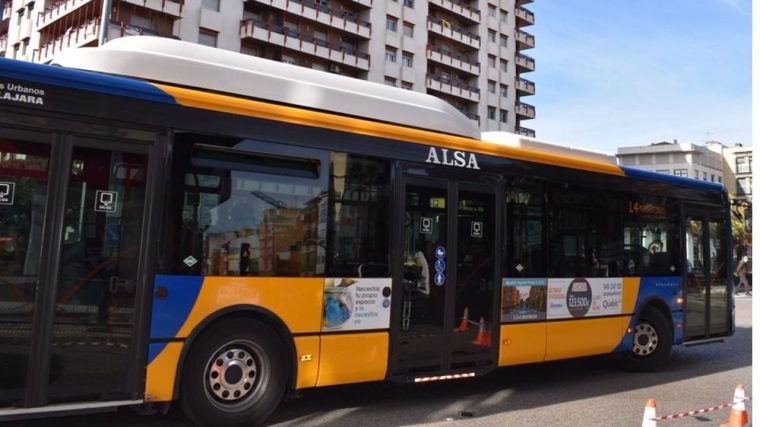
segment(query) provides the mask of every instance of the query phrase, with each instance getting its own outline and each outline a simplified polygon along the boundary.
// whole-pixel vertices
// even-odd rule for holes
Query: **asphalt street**
[[[409,384],[375,383],[306,390],[300,398],[283,402],[269,421],[269,426],[322,426],[351,427],[365,425],[376,427],[395,427],[421,425],[440,426],[640,426],[646,399],[657,399],[657,415],[664,415],[715,406],[731,400],[736,384],[743,383],[751,397],[751,297],[738,297],[737,302],[735,335],[722,343],[691,347],[676,347],[667,366],[657,372],[645,373],[632,373],[621,371],[610,357],[596,357],[500,369],[486,376],[473,379],[417,385]],[[55,425],[178,427],[191,425],[175,410],[165,416],[138,416],[127,409],[116,413],[62,418],[14,423],[19,426],[31,427]],[[729,411],[725,409],[700,416],[664,422],[663,426],[716,426],[726,421]]]

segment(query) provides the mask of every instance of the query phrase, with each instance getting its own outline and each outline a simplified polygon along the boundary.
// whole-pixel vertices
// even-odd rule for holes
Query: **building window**
[[[501,34],[500,37],[500,46],[505,47],[509,46],[508,45],[508,37],[505,35]]]
[[[489,120],[494,120],[496,119],[495,114],[496,116],[496,108],[491,106],[488,106],[487,112],[487,116]]]
[[[655,172],[665,174],[669,174],[670,172],[670,170],[668,169],[657,169],[659,170],[655,170]]]
[[[718,183],[722,183],[722,177],[720,176],[718,176]]]
[[[221,0],[202,0],[202,8],[205,9],[215,11],[219,11],[220,1]]]
[[[688,170],[686,169],[675,169],[673,175],[674,173],[674,176],[684,177],[688,177]]]
[[[737,157],[736,160],[736,173],[751,173],[751,158],[749,157]]]
[[[397,80],[395,78],[389,77],[386,76],[384,82],[386,85],[395,87],[396,85]]]
[[[706,181],[707,181],[707,172],[704,172],[703,170],[703,180]]]
[[[199,44],[208,46],[213,47],[217,47],[218,32],[213,31],[204,29],[200,29],[198,39]]]
[[[752,195],[752,177],[745,177],[737,179],[737,193],[740,195]]]
[[[495,93],[496,82],[489,80],[488,83],[488,92],[491,93]]]
[[[502,84],[500,84],[500,95],[505,98],[509,97],[508,96],[508,85]]]
[[[505,23],[507,23],[507,20],[508,12],[502,9],[501,11],[500,9],[500,22]]]
[[[488,4],[488,16],[491,17],[495,17],[496,15],[496,10],[497,10],[496,6]]]
[[[488,33],[488,37],[489,41],[495,43],[496,41],[496,32],[492,30],[489,30]]]
[[[295,65],[297,65],[297,61],[295,57],[287,54],[283,54],[281,60],[281,62],[288,64]]]
[[[404,22],[403,25],[403,32],[404,36],[411,37],[415,36],[414,35],[414,24],[408,22]]]
[[[713,174],[711,174],[711,182],[715,182],[715,175]]]
[[[413,54],[408,52],[403,52],[402,55],[402,62],[403,66],[411,68],[412,66],[413,68]]]
[[[413,83],[409,82],[402,81],[401,86],[402,89],[411,90],[413,90]]]
[[[387,16],[386,21],[386,29],[393,32],[397,32],[397,27],[398,19],[394,17],[390,16]]]
[[[404,0],[404,6],[411,8],[414,8],[414,0]]]
[[[386,45],[385,56],[386,61],[394,63],[396,62],[397,49]]]
[[[493,55],[488,55],[488,64],[490,68],[496,68],[496,57]]]
[[[505,123],[509,122],[508,121],[508,110],[505,110],[501,109],[500,112],[500,122]]]
[[[699,177],[699,171],[697,170],[695,170],[694,175],[694,179],[697,179],[698,181]]]
[[[508,72],[508,61],[505,59],[500,59],[500,70],[503,72]]]

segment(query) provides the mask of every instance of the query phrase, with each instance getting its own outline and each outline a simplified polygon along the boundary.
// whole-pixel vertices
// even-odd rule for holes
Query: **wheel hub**
[[[207,372],[207,386],[215,398],[227,403],[246,397],[252,390],[257,377],[257,364],[255,359],[247,349],[238,346],[234,346],[218,352],[211,358]]]
[[[632,352],[638,356],[647,356],[651,354],[656,350],[658,343],[658,335],[656,330],[648,323],[643,322],[635,326]]]

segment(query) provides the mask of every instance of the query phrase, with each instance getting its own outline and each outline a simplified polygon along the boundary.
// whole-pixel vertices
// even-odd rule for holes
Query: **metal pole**
[[[100,46],[107,42],[108,38],[108,30],[110,26],[110,15],[112,4],[112,0],[102,0],[102,11],[101,15],[99,32],[98,41],[98,46]]]

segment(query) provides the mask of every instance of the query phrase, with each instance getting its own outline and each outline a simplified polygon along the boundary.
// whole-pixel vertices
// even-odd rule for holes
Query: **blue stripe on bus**
[[[203,282],[203,276],[179,276],[157,275],[154,282],[154,292],[151,317],[150,339],[169,339],[174,338],[186,319],[195,304]],[[150,344],[148,363],[165,347],[166,343]],[[165,297],[158,299],[155,295],[159,288],[166,288]]]
[[[628,177],[647,181],[660,182],[678,186],[684,186],[694,188],[717,191],[723,191],[723,184],[699,180],[686,177],[681,177],[635,168],[624,166],[619,166]]]
[[[162,90],[147,82],[121,77],[106,75],[97,73],[39,64],[3,58],[0,58],[0,77],[81,90],[135,98],[149,101],[176,104],[174,98]]]
[[[681,287],[682,276],[654,276],[652,277],[643,277],[639,278],[639,289],[634,309],[634,313],[639,313],[643,305],[653,300],[661,300],[669,307],[674,325],[679,324],[683,325],[682,307],[676,303],[677,297],[682,296]],[[632,340],[633,334],[627,332],[614,351],[628,351],[632,348],[633,342]],[[674,345],[681,343],[683,331],[676,328],[674,331],[673,342]],[[628,328],[633,329],[637,320],[637,316],[633,315],[629,323]]]

